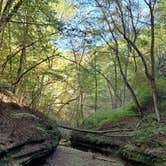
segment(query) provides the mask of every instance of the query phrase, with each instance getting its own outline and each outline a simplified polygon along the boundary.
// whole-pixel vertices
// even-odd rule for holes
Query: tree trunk
[[[97,75],[97,66],[96,62],[97,64],[96,59],[96,54],[94,58],[94,62],[95,68],[94,66],[95,72],[95,98],[94,107],[95,113],[97,111],[97,107],[98,95],[98,88]]]
[[[158,106],[158,101],[157,88],[155,78],[156,78],[155,73],[155,61],[154,52],[155,40],[155,36],[154,31],[155,31],[154,27],[155,29],[154,20],[154,12],[155,0],[154,2],[150,1],[148,5],[150,10],[151,20],[150,19],[151,23],[151,46],[150,50],[151,66],[151,79],[150,81],[152,90],[153,98],[154,108],[157,120],[160,121],[160,116]]]
[[[138,113],[139,111],[142,117],[143,113],[141,107],[139,103],[136,95],[134,91],[128,81],[127,78],[124,73],[122,67],[119,56],[118,47],[115,54],[117,59],[117,60],[120,72],[125,83],[130,92],[135,103],[137,107]]]
[[[14,0],[10,0],[9,2],[8,0],[4,8],[2,15],[0,19],[0,33],[4,30],[8,22],[10,22],[10,21],[13,16],[14,15],[16,14],[23,2],[23,0],[19,0],[15,5],[11,11],[9,10],[13,7],[12,6],[15,2]],[[1,3],[3,3],[2,1]]]
[[[114,78],[115,82],[114,80],[115,89],[113,99],[113,109],[116,109],[118,105],[118,104],[117,101],[118,103],[117,98],[117,90],[118,86],[117,88],[118,80],[117,67],[116,61],[114,61]]]

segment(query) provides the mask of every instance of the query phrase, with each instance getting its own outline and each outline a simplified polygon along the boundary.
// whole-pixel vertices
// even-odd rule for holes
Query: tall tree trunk
[[[0,18],[2,13],[3,0],[0,0]]]
[[[118,103],[117,96],[118,95],[117,92],[118,86],[117,88],[118,80],[117,76],[118,78],[117,70],[117,65],[115,60],[114,62],[114,81],[115,79],[114,84],[115,89],[113,99],[113,107],[114,109],[117,108],[118,104],[117,101]]]
[[[76,101],[76,125],[79,126],[81,121],[83,120],[83,115],[84,117],[83,110],[83,105],[84,107],[83,102],[84,101],[83,94],[81,81],[81,77],[80,73],[81,75],[80,71],[81,73],[80,69],[81,71],[80,65],[82,61],[83,56],[83,52],[82,54],[78,59],[79,54],[76,54],[75,50],[73,50],[73,52],[75,63],[75,68],[77,80],[77,81],[78,97]]]
[[[124,70],[124,74],[127,79],[128,72],[127,74],[128,68],[128,67],[130,55],[131,48],[128,46],[127,58],[126,58]],[[126,85],[124,82],[123,89],[122,101],[122,105],[124,105],[126,97]]]
[[[3,11],[1,15],[0,22],[0,33],[4,30],[8,22],[10,22],[10,21],[13,16],[14,15],[16,14],[23,2],[23,0],[19,0],[15,5],[13,8],[12,7],[15,2],[14,0],[8,0],[6,3],[6,4]],[[10,11],[11,7],[13,9]],[[2,1],[1,3],[3,3]]]
[[[157,88],[155,78],[156,78],[155,73],[155,59],[154,55],[155,39],[155,32],[154,17],[154,8],[156,1],[152,2],[154,1],[151,0],[148,5],[150,10],[151,20],[150,19],[151,23],[151,46],[150,50],[151,66],[151,81],[150,79],[152,91],[153,97],[154,108],[156,116],[158,121],[160,121],[160,116],[158,106],[158,99]]]
[[[123,71],[122,66],[120,60],[118,49],[118,47],[115,54],[117,59],[117,60],[120,72],[125,83],[130,92],[135,103],[137,107],[137,109],[140,113],[142,117],[143,113],[140,105],[136,95],[133,89],[129,83],[126,76],[125,75]]]
[[[95,73],[95,98],[94,107],[95,113],[97,111],[97,107],[98,95],[98,87],[97,74],[97,64],[96,55],[95,55],[94,59],[94,63],[95,67],[94,65]]]
[[[17,73],[17,80],[18,80],[22,73],[26,57],[26,51],[27,37],[29,28],[28,24],[25,23],[28,22],[28,13],[27,8],[23,9],[25,10],[24,13],[24,20],[25,24],[23,24],[23,29],[24,27],[23,32],[24,34],[22,44],[22,48],[23,46],[20,57],[19,62]],[[17,87],[18,86],[15,86],[15,90]]]

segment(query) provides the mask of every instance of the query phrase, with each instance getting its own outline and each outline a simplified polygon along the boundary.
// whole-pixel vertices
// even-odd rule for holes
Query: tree
[[[121,64],[118,50],[119,46],[119,38],[123,38],[127,45],[135,51],[140,58],[144,67],[145,73],[146,76],[151,86],[153,97],[154,109],[158,120],[159,122],[160,118],[158,107],[157,98],[157,93],[155,70],[155,57],[154,53],[155,41],[155,34],[154,15],[154,11],[156,3],[156,1],[154,0],[144,1],[147,6],[147,10],[149,10],[150,21],[148,22],[147,23],[151,38],[149,46],[149,47],[150,69],[147,61],[143,51],[138,47],[137,41],[142,32],[141,28],[146,28],[139,23],[146,23],[140,19],[142,18],[139,15],[139,14],[141,7],[138,6],[138,3],[135,2],[130,0],[126,1],[121,1],[117,0],[113,1],[104,1],[100,2],[96,0],[95,1],[97,5],[100,9],[102,14],[102,18],[103,20],[107,25],[109,33],[112,35],[112,41],[113,39],[116,47],[114,47],[105,39],[104,38],[105,41],[115,53],[120,71],[124,81],[126,85],[130,91],[137,106],[140,111],[142,111],[137,98],[136,95],[130,85],[122,69],[122,65]],[[111,8],[113,9],[115,10],[111,10]]]
[[[4,30],[8,22],[10,22],[12,17],[15,15],[21,6],[23,2],[22,0],[17,1],[15,0],[6,0],[8,1],[1,0],[0,3],[0,16],[1,14],[0,21],[0,33]]]
[[[70,17],[67,15],[59,17],[60,9],[64,5],[66,5],[71,12],[74,10],[72,4],[70,4],[71,8],[66,4],[68,2],[64,1],[62,5],[60,2],[50,0],[46,2],[46,1],[37,0],[37,1],[32,0],[22,1],[15,1],[11,0],[5,1],[1,0],[0,3],[0,10],[1,14],[0,19],[0,51],[1,75],[0,88],[5,89],[12,90],[19,99],[24,98],[27,104],[31,104],[31,97],[34,89],[32,89],[33,85],[36,85],[36,87],[40,87],[40,82],[36,82],[42,78],[44,70],[48,70],[50,62],[59,54],[56,43],[51,42],[57,40],[57,39],[62,29],[63,24],[62,19],[67,19]],[[45,88],[38,88],[43,90]],[[32,97],[32,101],[35,99]]]

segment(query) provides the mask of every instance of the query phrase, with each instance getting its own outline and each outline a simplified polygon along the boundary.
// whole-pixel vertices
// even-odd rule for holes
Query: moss
[[[35,126],[37,127],[35,128],[45,134],[47,133],[47,130],[44,128],[39,126]]]
[[[134,106],[132,102],[131,104],[117,109],[116,110],[112,110],[110,109],[91,114],[90,116],[83,121],[82,127],[90,129],[99,129],[103,126],[110,123],[114,123],[120,120],[128,117],[135,116],[136,114],[135,112],[131,111],[131,108],[135,107]]]
[[[110,139],[103,137],[95,137],[89,134],[90,135],[88,135],[84,138],[88,139],[86,140],[89,141],[89,142],[94,144],[95,142],[96,145],[105,144],[111,144],[111,139]]]
[[[61,133],[60,132],[57,128],[57,123],[55,119],[52,119],[48,118],[47,121],[45,121],[41,123],[37,123],[35,127],[36,127],[36,129],[40,131],[42,133],[46,135],[50,135],[49,136],[52,142],[52,146],[54,147],[58,145],[56,144],[58,144],[61,137]]]
[[[133,145],[128,144],[126,145],[125,145],[123,149],[122,149],[120,153],[121,153],[122,157],[133,162],[141,165],[150,166],[165,166],[165,163],[166,159],[163,157],[159,155],[152,153],[147,152],[149,151],[143,150]]]
[[[11,115],[15,118],[32,118],[37,119],[39,118],[34,115],[30,113],[22,112],[24,113],[12,113]]]

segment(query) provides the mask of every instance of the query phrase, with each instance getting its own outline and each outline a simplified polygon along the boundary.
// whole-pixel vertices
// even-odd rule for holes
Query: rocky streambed
[[[49,119],[39,112],[35,112],[31,110],[27,107],[21,106],[15,103],[11,102],[7,103],[3,102],[0,102],[0,166],[35,166],[89,166],[93,165],[98,166],[116,166],[120,165],[122,166],[125,164],[119,158],[111,157],[107,157],[102,155],[98,153],[87,152],[79,150],[69,147],[58,145],[61,137],[60,133],[56,125],[51,123]]]
[[[39,112],[35,112],[26,107],[11,102],[9,103],[0,102],[0,166],[53,166],[89,166],[93,165],[98,166],[160,166],[166,166],[166,149],[165,114],[163,111],[161,122],[159,123],[150,115],[141,120],[136,117],[129,117],[126,119],[121,119],[116,123],[112,123],[103,126],[100,130],[108,132],[89,132],[73,131],[71,135],[71,147],[69,147],[58,145],[60,140],[61,135],[55,122],[52,123],[46,116]]]
[[[124,166],[125,164],[121,159],[113,157],[107,157],[102,155],[98,153],[86,152],[80,150],[74,149],[70,147],[62,146],[58,146],[56,150],[53,154],[49,156],[43,164],[43,166]]]

